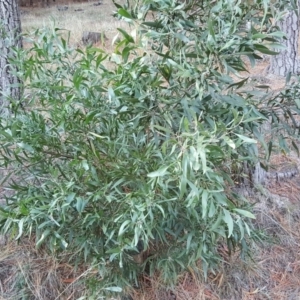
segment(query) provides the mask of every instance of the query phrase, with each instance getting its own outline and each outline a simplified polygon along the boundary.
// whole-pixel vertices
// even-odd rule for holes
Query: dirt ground
[[[113,39],[118,33],[117,28],[128,28],[125,22],[119,20],[113,17],[113,12],[117,10],[112,1],[108,0],[100,1],[94,1],[75,3],[71,3],[68,1],[60,1],[66,4],[67,10],[60,11],[57,7],[61,5],[57,0],[54,5],[45,8],[35,7],[21,7],[21,12],[22,32],[30,32],[35,30],[35,28],[41,28],[47,26],[53,26],[70,31],[71,33],[71,37],[70,42],[73,47],[82,47],[82,34],[86,31],[103,33],[105,35],[106,39],[97,44],[97,46],[110,52],[112,48],[111,44]]]

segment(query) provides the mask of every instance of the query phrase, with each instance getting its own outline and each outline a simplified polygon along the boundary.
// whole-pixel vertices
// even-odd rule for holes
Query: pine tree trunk
[[[258,185],[262,185],[264,184],[267,177],[267,173],[261,166],[259,162],[254,166],[247,163],[244,163],[243,171],[242,173],[244,174],[242,180],[242,187],[245,189],[251,189],[256,186]]]
[[[19,81],[15,75],[14,76],[15,71],[9,64],[9,58],[13,57],[13,52],[12,47],[22,47],[21,36],[20,38],[21,28],[20,17],[18,4],[18,0],[0,0],[0,114],[2,117],[9,114],[8,103],[8,97],[11,97],[15,99],[19,99],[20,95],[20,88],[18,87]]]
[[[269,73],[281,76],[286,76],[290,72],[293,74],[297,74],[298,70],[298,47],[299,25],[299,19],[295,11],[290,11],[283,20],[279,21],[277,25],[279,26],[280,30],[286,34],[286,39],[282,39],[281,43],[286,46],[286,50],[281,51],[277,56],[272,56],[269,71]],[[300,3],[298,0],[298,7]]]

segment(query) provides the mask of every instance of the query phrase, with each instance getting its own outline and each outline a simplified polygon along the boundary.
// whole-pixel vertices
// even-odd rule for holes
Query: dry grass
[[[116,9],[112,2],[113,1],[103,1],[103,4],[98,6],[94,6],[93,2],[75,3],[68,4],[68,10],[64,11],[58,11],[55,5],[47,8],[27,8],[25,7],[21,9],[22,13],[21,18],[23,32],[28,32],[46,26],[51,26],[54,22],[56,27],[65,29],[71,32],[71,44],[76,47],[81,46],[82,33],[85,31],[98,32],[104,33],[108,40],[103,41],[103,45],[97,45],[108,50],[111,48],[111,43],[113,38],[117,33],[117,28],[123,28],[127,26],[126,22],[120,21],[113,17],[113,13]]]
[[[3,247],[0,253],[0,299],[12,300],[23,299],[79,299],[85,292],[84,287],[81,283],[79,279],[85,276],[85,270],[81,269],[76,270],[66,263],[55,259],[43,249],[36,250],[33,240],[27,239],[23,239],[18,245],[17,242],[11,241]]]

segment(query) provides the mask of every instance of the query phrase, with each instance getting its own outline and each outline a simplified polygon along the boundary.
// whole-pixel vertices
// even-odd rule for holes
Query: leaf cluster
[[[274,12],[266,0],[250,3],[233,0],[211,1],[151,1],[146,0],[123,6],[116,4],[118,17],[125,19],[137,29],[137,39],[122,29],[114,52],[110,56],[98,48],[89,47],[84,50],[70,48],[66,37],[57,28],[40,30],[27,37],[32,45],[31,49],[18,51],[16,60],[11,62],[18,67],[18,74],[24,85],[22,98],[10,101],[11,117],[1,120],[0,133],[1,164],[11,171],[2,182],[8,181],[13,194],[6,199],[6,206],[1,209],[1,229],[18,239],[23,235],[35,235],[37,247],[44,243],[56,254],[68,249],[74,252],[73,263],[87,262],[96,266],[99,278],[97,284],[107,291],[118,291],[123,287],[137,282],[139,274],[146,270],[152,275],[157,269],[166,283],[175,282],[177,274],[188,267],[195,267],[200,259],[205,274],[221,260],[216,247],[225,242],[230,250],[240,247],[242,255],[248,252],[249,239],[258,237],[253,229],[251,206],[246,199],[234,192],[235,176],[242,173],[244,164],[254,165],[259,161],[258,142],[265,143],[261,127],[269,119],[270,111],[260,105],[264,92],[249,90],[247,78],[238,81],[233,79],[241,71],[247,71],[245,59],[254,64],[261,54],[276,54],[272,49],[282,35],[268,23]],[[134,260],[139,254],[144,256],[141,264]],[[245,20],[250,21],[250,28],[245,27]]]

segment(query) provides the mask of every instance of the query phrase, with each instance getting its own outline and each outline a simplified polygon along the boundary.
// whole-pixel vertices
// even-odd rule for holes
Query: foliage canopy
[[[17,49],[11,62],[18,70],[17,74],[23,82],[22,99],[10,99],[11,117],[1,120],[0,131],[1,163],[10,172],[3,182],[10,178],[8,188],[14,192],[6,198],[6,206],[1,209],[1,229],[18,239],[25,235],[35,235],[37,247],[45,243],[55,254],[68,249],[74,253],[73,262],[80,263],[85,261],[95,266],[101,279],[96,283],[106,291],[119,291],[122,287],[133,284],[144,269],[152,275],[157,269],[166,283],[173,283],[180,271],[188,267],[196,268],[199,259],[204,273],[215,267],[221,259],[217,251],[217,244],[225,242],[231,250],[240,247],[242,255],[247,252],[249,240],[258,238],[250,219],[254,218],[250,203],[240,195],[234,192],[235,180],[243,181],[241,174],[245,164],[255,166],[260,159],[258,153],[258,141],[268,158],[275,146],[285,150],[287,136],[295,133],[295,128],[288,122],[300,110],[292,98],[297,89],[290,89],[284,96],[271,97],[262,89],[250,87],[247,78],[241,78],[240,72],[247,72],[246,61],[253,65],[264,54],[276,54],[271,48],[280,47],[277,41],[283,34],[270,24],[270,18],[277,18],[277,9],[268,1],[238,1],[232,0],[206,1],[144,0],[134,4],[120,5],[116,3],[118,17],[126,19],[133,29],[131,33],[120,28],[114,51],[111,55],[91,46],[83,50],[70,48],[65,33],[56,28],[39,30],[27,38],[31,45],[30,49]],[[267,142],[261,129],[263,124],[270,121],[272,129],[269,133],[280,142]],[[134,259],[141,249],[145,258],[140,265]]]

